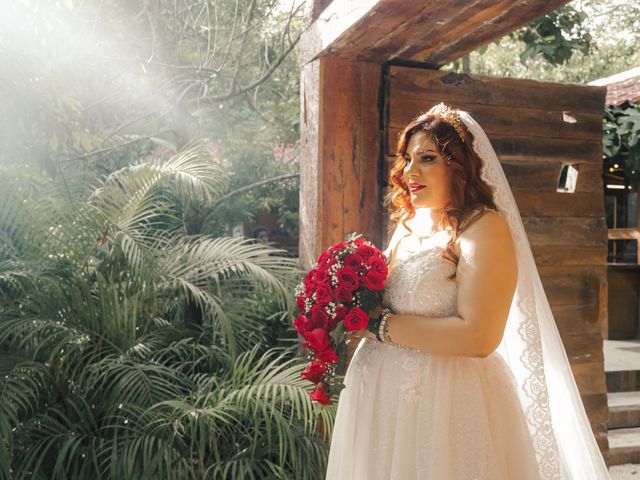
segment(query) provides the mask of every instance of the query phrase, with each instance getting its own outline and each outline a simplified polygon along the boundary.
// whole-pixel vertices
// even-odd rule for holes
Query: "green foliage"
[[[166,159],[140,161],[92,182],[80,181],[73,175],[51,179],[30,168],[3,168],[4,187],[0,196],[0,477],[10,479],[157,479],[316,478],[326,464],[327,438],[318,434],[318,422],[331,426],[335,409],[318,409],[310,400],[308,382],[299,377],[304,363],[298,358],[297,337],[291,327],[293,306],[292,292],[300,276],[295,260],[282,255],[286,252],[245,239],[185,234],[185,220],[190,204],[211,201],[227,190],[227,171],[207,142],[194,142]]]
[[[549,64],[564,64],[573,54],[575,50],[586,54],[590,52],[592,38],[589,32],[584,29],[583,25],[587,18],[587,13],[575,10],[572,6],[565,5],[537,19],[526,27],[511,33],[515,38],[524,42],[525,48],[520,54],[520,60],[524,65],[528,59],[541,55]]]
[[[635,180],[640,179],[640,103],[630,105],[626,104],[619,106],[608,106],[605,110],[603,122],[603,148],[605,156],[605,165],[606,169],[617,162],[624,171],[627,178]]]

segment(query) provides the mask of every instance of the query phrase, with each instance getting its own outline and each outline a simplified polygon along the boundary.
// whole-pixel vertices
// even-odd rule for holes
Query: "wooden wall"
[[[551,307],[597,440],[603,452],[607,451],[606,423],[608,414],[602,340],[607,328],[607,239],[602,178],[602,117],[606,88],[477,75],[451,74],[444,71],[392,66],[388,76],[384,147],[388,161],[392,158],[399,131],[414,116],[441,101],[470,112],[487,133],[500,159],[516,199]],[[562,164],[573,164],[579,171],[574,193],[556,191]]]

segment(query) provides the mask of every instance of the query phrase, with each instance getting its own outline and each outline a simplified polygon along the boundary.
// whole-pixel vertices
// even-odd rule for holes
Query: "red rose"
[[[305,277],[303,281],[303,284],[306,286],[312,282],[315,278],[316,272],[315,268],[314,270],[310,270]]]
[[[310,316],[311,320],[309,329],[318,328],[327,328],[327,324],[329,317],[327,313],[324,308],[320,305],[313,305],[310,310]]]
[[[353,298],[351,291],[346,288],[342,286],[339,286],[334,289],[334,298],[340,302],[348,302],[352,301],[352,296]]]
[[[384,290],[384,277],[380,274],[372,270],[362,279],[363,284],[370,290]]]
[[[359,330],[363,329],[367,327],[369,318],[367,313],[363,310],[357,307],[353,307],[346,316],[344,320],[344,324],[347,329],[352,330]]]
[[[371,256],[376,254],[376,249],[369,245],[363,244],[357,247],[356,253],[358,254],[362,257],[366,259],[367,259]]]
[[[316,384],[320,382],[326,370],[326,364],[322,361],[317,359],[312,362],[305,368],[301,374],[302,378]]]
[[[302,335],[309,329],[308,326],[308,320],[309,320],[304,314],[300,314],[294,321],[294,327],[296,331]]]
[[[338,286],[341,286],[351,291],[356,290],[359,286],[359,279],[356,272],[350,268],[344,267],[335,272],[338,279]]]
[[[367,261],[368,266],[369,264],[370,269],[384,276],[388,275],[388,268],[385,260],[384,260],[378,256],[371,256]]]
[[[323,283],[327,282],[329,278],[328,271],[323,269],[324,270],[318,270],[317,275],[316,273],[315,279],[317,283]]]
[[[305,296],[303,295],[301,295],[297,297],[297,306],[300,311],[303,312],[305,311]]]
[[[334,245],[332,248],[333,251],[338,251],[343,249],[348,245],[347,242],[341,242],[341,243]]]
[[[310,297],[316,289],[317,285],[315,280],[313,280],[306,284],[305,289],[305,296]]]
[[[364,258],[356,253],[349,253],[343,258],[343,262],[344,266],[357,270],[364,262]]]
[[[329,316],[327,321],[326,330],[330,332],[331,331],[335,329],[340,320],[336,317],[337,318],[332,318]]]
[[[307,341],[309,346],[316,351],[321,351],[326,349],[330,345],[328,332],[322,328],[315,328],[311,330],[304,333],[304,337]]]
[[[320,256],[317,261],[318,265],[322,265],[327,262],[330,258],[331,256],[329,252],[328,251],[324,251]]]
[[[310,394],[311,398],[315,401],[321,404],[326,405],[331,403],[331,399],[326,393],[324,384],[319,383]]]
[[[317,285],[315,293],[316,293],[316,303],[321,304],[326,304],[332,300],[332,291],[330,285],[327,283],[322,283]]]
[[[322,361],[324,362],[333,363],[338,362],[339,358],[339,357],[333,348],[329,347],[329,348],[317,353],[317,358]]]
[[[335,308],[336,315],[336,320],[339,321],[344,319],[349,310],[348,307],[344,306],[345,305],[341,305]]]

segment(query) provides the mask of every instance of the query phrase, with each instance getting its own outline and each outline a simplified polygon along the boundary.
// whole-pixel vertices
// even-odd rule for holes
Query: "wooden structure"
[[[302,267],[309,268],[325,248],[343,240],[347,232],[359,231],[383,249],[387,246],[388,220],[382,204],[388,172],[399,130],[414,116],[442,100],[470,112],[486,130],[503,165],[518,204],[539,270],[594,432],[606,459],[608,448],[606,425],[608,413],[601,334],[606,331],[606,277],[607,231],[604,216],[602,170],[602,114],[606,89],[602,87],[451,73],[438,70],[440,66],[527,23],[567,2],[483,0],[474,2],[446,1],[401,2],[397,0],[315,0],[308,11],[308,28],[301,43],[301,141],[300,258]],[[574,182],[568,187],[558,185],[563,166],[571,166]]]

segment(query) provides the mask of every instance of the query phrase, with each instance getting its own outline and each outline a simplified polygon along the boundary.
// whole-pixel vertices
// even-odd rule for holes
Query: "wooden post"
[[[378,177],[381,159],[378,99],[381,67],[376,64],[323,57],[301,65],[301,82],[300,239],[300,267],[309,270],[323,250],[342,241],[349,232],[357,231],[382,249],[382,197]]]

